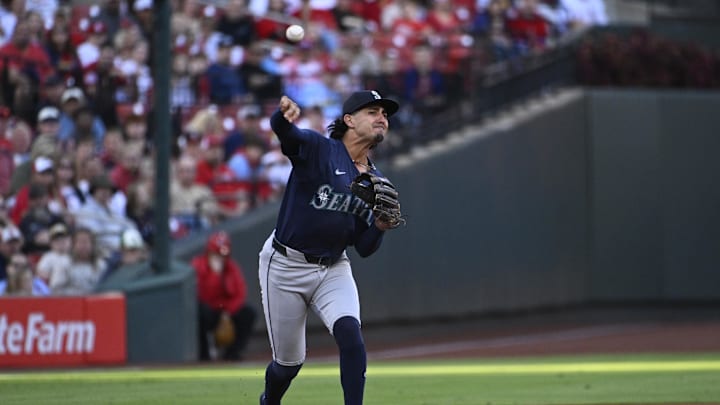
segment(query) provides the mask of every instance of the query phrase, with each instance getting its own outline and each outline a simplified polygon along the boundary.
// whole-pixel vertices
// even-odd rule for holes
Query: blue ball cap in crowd
[[[375,90],[356,91],[343,103],[343,114],[351,114],[370,105],[379,105],[383,107],[388,116],[390,116],[397,112],[399,108],[399,104],[392,100],[384,98]]]

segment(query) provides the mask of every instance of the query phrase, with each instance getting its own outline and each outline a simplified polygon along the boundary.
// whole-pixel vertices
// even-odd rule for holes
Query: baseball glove
[[[400,204],[398,198],[398,193],[393,184],[386,178],[377,176],[368,172],[359,174],[350,185],[351,192],[365,202],[372,210],[375,218],[387,224],[393,229],[405,223],[400,210]]]
[[[228,347],[234,342],[235,338],[235,332],[234,325],[230,316],[225,312],[223,312],[218,323],[214,332],[215,343],[217,347]]]

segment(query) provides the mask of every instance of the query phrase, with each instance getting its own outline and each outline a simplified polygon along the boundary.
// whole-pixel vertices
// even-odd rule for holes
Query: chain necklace
[[[376,170],[376,169],[375,165],[370,162],[370,164],[367,164],[354,160],[351,161],[356,165],[362,166],[370,170]]]

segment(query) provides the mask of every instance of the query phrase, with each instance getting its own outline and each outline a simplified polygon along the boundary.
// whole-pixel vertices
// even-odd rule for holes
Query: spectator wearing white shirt
[[[52,226],[49,231],[50,243],[50,250],[44,253],[40,258],[36,266],[36,275],[49,285],[53,274],[62,273],[67,272],[72,264],[72,258],[70,254],[72,240],[72,236],[68,228],[65,224],[59,223]]]
[[[105,175],[100,175],[92,178],[90,182],[90,195],[87,200],[83,205],[75,214],[75,222],[78,227],[86,228],[92,231],[97,239],[99,251],[102,257],[107,257],[114,252],[120,249],[120,241],[122,233],[127,229],[136,228],[135,224],[126,216],[120,215],[112,210],[110,205],[114,192],[114,186],[111,180]]]
[[[97,62],[100,56],[100,47],[107,39],[107,29],[104,23],[100,21],[94,21],[89,28],[89,34],[87,40],[79,45],[77,49],[77,56],[83,69],[87,69]]]

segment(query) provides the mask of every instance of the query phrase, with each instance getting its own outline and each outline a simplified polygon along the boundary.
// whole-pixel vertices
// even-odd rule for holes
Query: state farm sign
[[[31,354],[92,353],[95,342],[95,324],[91,321],[60,321],[54,322],[45,320],[43,312],[34,312],[29,314],[25,324],[18,322],[8,324],[6,314],[0,315],[0,356],[7,353],[16,355],[21,354]]]
[[[87,364],[114,364],[126,362],[126,333],[125,300],[121,294],[107,294],[99,296],[50,298],[0,298],[0,367],[7,366],[76,365]]]

